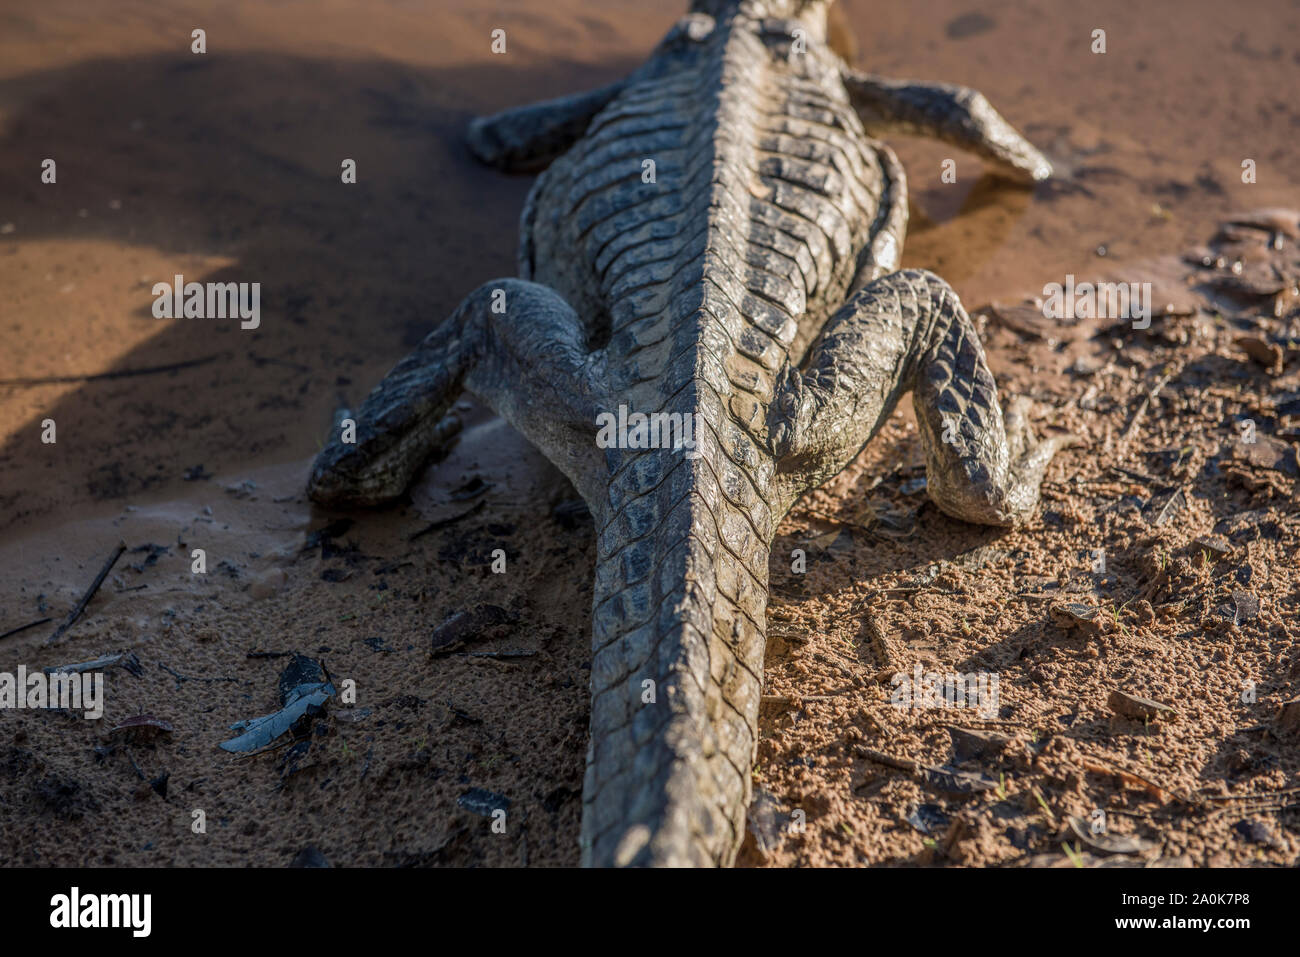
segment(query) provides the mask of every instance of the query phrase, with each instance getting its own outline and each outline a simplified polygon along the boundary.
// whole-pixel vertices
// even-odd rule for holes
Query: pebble
[[[250,594],[253,598],[261,600],[272,597],[280,592],[287,583],[287,574],[282,568],[272,568],[259,575],[250,586]]]

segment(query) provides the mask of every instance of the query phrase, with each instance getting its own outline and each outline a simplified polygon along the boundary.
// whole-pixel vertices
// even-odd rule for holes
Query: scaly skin
[[[896,272],[906,223],[906,185],[896,158],[866,130],[926,132],[983,154],[1030,182],[1050,175],[1050,165],[975,92],[954,87],[897,83],[851,72],[825,44],[826,4],[817,0],[698,2],[635,74],[607,88],[474,121],[468,138],[476,156],[505,170],[541,170],[521,223],[520,279],[501,279],[480,287],[372,392],[357,416],[357,443],[332,442],[314,464],[311,497],[330,505],[374,505],[397,497],[455,429],[445,414],[463,387],[520,429],[569,476],[592,510],[598,532],[593,624],[591,739],[583,798],[582,861],[596,865],[730,865],[741,842],[757,736],[770,547],[779,522],[798,498],[844,468],[910,390],[927,453],[930,494],[944,511],[964,520],[1009,526],[1034,512],[1043,471],[1064,438],[1035,444],[1017,404],[1005,422],[979,340],[955,295],[941,279],[923,271]],[[639,412],[700,415],[694,456],[672,449],[600,449],[595,417],[620,405]],[[654,160],[654,182],[642,178],[646,159]]]

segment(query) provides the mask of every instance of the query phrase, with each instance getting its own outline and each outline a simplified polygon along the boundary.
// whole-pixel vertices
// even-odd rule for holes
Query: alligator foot
[[[846,88],[864,126],[874,136],[894,132],[934,137],[992,160],[1017,178],[1039,182],[1052,176],[1052,166],[1042,153],[1003,118],[982,93],[963,86],[893,80],[845,68],[842,74]]]
[[[613,84],[590,91],[509,109],[496,114],[471,120],[467,134],[468,144],[475,157],[487,165],[512,173],[539,172],[570,148],[583,134],[592,118],[626,86],[625,80]]]
[[[1074,440],[1072,436],[1058,436],[1036,443],[1024,415],[1025,401],[1012,402],[1005,421],[982,347],[971,322],[951,286],[929,271],[911,270],[884,276],[863,287],[828,323],[810,352],[803,372],[788,368],[770,427],[771,440],[792,497],[820,484],[851,461],[889,415],[901,395],[911,389],[926,457],[929,495],[944,512],[961,520],[990,525],[1016,525],[1034,512],[1044,471],[1057,451]]]
[[[489,281],[470,294],[447,321],[433,331],[413,353],[398,363],[369,395],[356,416],[355,442],[344,442],[342,433],[335,434],[313,464],[308,491],[315,502],[335,507],[376,506],[400,497],[425,462],[455,433],[446,413],[464,388],[512,424],[566,473],[583,496],[601,495],[604,468],[594,441],[599,354],[588,354],[581,322],[566,302],[548,287],[514,278]]]

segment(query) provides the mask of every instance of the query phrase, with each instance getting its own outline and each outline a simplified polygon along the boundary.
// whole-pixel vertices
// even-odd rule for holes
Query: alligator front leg
[[[944,512],[959,519],[987,525],[1011,525],[1026,520],[1036,508],[1043,474],[1055,453],[1074,438],[1060,435],[1036,444],[1020,403],[1013,403],[1004,422],[994,382],[974,327],[950,285],[925,269],[893,273],[864,286],[828,322],[809,354],[805,372],[787,369],[769,427],[782,474],[787,476],[789,501],[839,472],[861,449],[890,414],[901,394],[911,389],[926,458],[929,495]]]
[[[627,80],[622,80],[595,90],[510,109],[471,121],[467,134],[469,147],[476,157],[486,164],[511,173],[534,173],[543,170],[568,149],[583,135],[593,117],[625,87]]]
[[[590,501],[604,497],[604,465],[595,442],[595,423],[602,386],[601,353],[588,353],[580,319],[562,298],[545,286],[516,279],[490,280],[469,295],[449,319],[431,333],[415,351],[397,364],[370,394],[356,416],[355,442],[347,442],[337,433],[314,462],[308,494],[319,503],[332,506],[374,506],[401,496],[421,467],[455,431],[446,415],[463,387],[516,427],[570,478],[580,493]]]
[[[1035,182],[1047,179],[1052,173],[1051,163],[992,106],[982,93],[963,86],[892,80],[847,69],[842,72],[843,81],[865,128],[875,136],[894,132],[934,137],[993,161],[1017,176]]]
[[[594,117],[620,94],[641,79],[671,67],[672,58],[707,37],[715,28],[715,17],[699,12],[688,14],[677,21],[664,37],[644,67],[635,74],[594,90],[527,105],[472,120],[467,135],[469,147],[476,157],[486,164],[513,173],[535,173],[544,170],[583,136]]]

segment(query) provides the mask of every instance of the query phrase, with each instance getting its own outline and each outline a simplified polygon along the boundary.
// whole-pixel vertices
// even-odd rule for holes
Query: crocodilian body
[[[465,388],[514,425],[566,473],[592,510],[597,530],[589,748],[583,794],[582,859],[596,865],[728,865],[741,844],[755,750],[764,647],[769,551],[778,523],[798,497],[840,471],[868,441],[904,393],[912,391],[926,453],[930,496],[948,514],[972,522],[1012,525],[1035,510],[1042,473],[1063,438],[1036,444],[1015,404],[1004,418],[979,340],[951,287],[928,271],[897,271],[907,214],[905,177],[894,155],[872,134],[899,130],[942,137],[1031,182],[1050,176],[1051,166],[978,93],[964,88],[894,81],[852,71],[826,44],[827,4],[818,0],[697,2],[635,73],[608,87],[475,120],[468,141],[478,158],[508,171],[541,171],[522,215],[518,278],[489,281],[474,292],[374,389],[356,415],[356,442],[334,438],[316,461],[309,490],[318,503],[373,506],[400,495],[429,456],[456,431],[447,410]],[[693,449],[597,447],[596,418],[621,406],[640,412],[689,414],[702,424]]]

